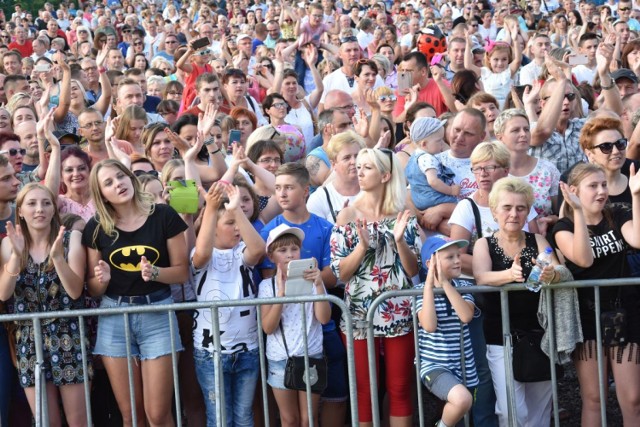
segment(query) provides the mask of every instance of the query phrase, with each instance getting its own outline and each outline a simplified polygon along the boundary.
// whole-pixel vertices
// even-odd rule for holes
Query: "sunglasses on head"
[[[23,156],[26,154],[26,149],[20,148],[22,149],[14,149],[4,150],[0,150],[0,154],[9,154],[10,157],[13,157],[17,155],[18,153]]]
[[[623,151],[626,149],[628,142],[626,138],[621,138],[616,141],[612,142],[608,142],[602,143],[593,147],[592,150],[597,148],[604,154],[608,154],[612,153],[614,145],[618,151]]]
[[[342,38],[341,37],[340,42],[341,44],[355,42],[359,41],[358,40],[356,36],[350,36]]]
[[[137,170],[133,172],[136,177],[140,177],[145,175],[149,175],[154,177],[158,179],[159,175],[158,171],[154,170],[147,171],[141,170]]]
[[[390,168],[389,173],[392,174],[393,172],[393,151],[387,148],[379,148],[378,150],[387,155],[389,159],[390,163]]]

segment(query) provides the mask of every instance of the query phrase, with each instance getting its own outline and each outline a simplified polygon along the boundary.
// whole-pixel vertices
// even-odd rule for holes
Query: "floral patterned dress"
[[[554,164],[544,159],[538,159],[537,164],[530,174],[520,177],[524,181],[528,183],[532,186],[534,194],[534,202],[533,207],[539,217],[545,217],[553,214],[552,203],[552,197],[558,196],[558,190],[560,177],[560,173]]]
[[[367,223],[370,238],[370,245],[359,267],[345,286],[345,300],[354,322],[354,339],[366,339],[367,334],[365,324],[367,313],[372,302],[385,291],[413,288],[412,278],[408,277],[402,265],[393,235],[393,231],[396,221],[394,217]],[[412,309],[411,298],[405,297],[388,298],[384,303],[378,306],[373,322],[374,334],[381,337],[392,337],[405,335],[412,330]],[[340,262],[353,251],[359,242],[356,224],[353,222],[345,225],[334,227],[331,239],[331,267],[335,275],[339,276]],[[405,231],[405,240],[415,254],[420,265],[421,240],[419,234],[419,227],[415,217],[411,217]],[[345,333],[344,312],[340,329]]]

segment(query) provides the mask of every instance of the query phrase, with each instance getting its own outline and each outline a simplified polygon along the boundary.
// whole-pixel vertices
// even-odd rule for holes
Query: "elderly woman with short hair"
[[[498,228],[476,242],[473,252],[473,268],[474,276],[478,284],[498,287],[515,282],[525,282],[531,272],[538,254],[544,252],[550,245],[543,236],[524,231],[534,200],[534,193],[530,185],[518,178],[506,177],[497,181],[490,192],[488,202]],[[484,320],[484,333],[487,345],[487,356],[497,399],[496,412],[501,426],[509,425],[507,402],[506,382],[500,296],[497,292],[485,293],[483,306]],[[526,382],[515,381],[516,411],[519,425],[549,426],[551,417],[551,380],[546,381]],[[540,293],[526,292],[509,292],[509,320],[511,331],[533,332],[541,330],[537,315]],[[540,281],[547,283],[555,283],[560,281],[564,274],[554,254],[551,253],[552,263],[541,270]]]

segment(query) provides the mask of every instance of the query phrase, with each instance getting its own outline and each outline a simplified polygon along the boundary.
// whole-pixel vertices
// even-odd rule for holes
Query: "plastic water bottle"
[[[551,255],[553,251],[551,247],[547,247],[543,252],[539,254],[536,260],[536,263],[533,267],[525,285],[527,289],[533,292],[539,292],[543,284],[548,284],[540,280],[543,268],[551,264],[552,262],[552,257]]]

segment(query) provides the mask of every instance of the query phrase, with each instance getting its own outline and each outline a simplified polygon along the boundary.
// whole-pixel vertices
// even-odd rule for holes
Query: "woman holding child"
[[[370,304],[382,293],[389,290],[413,288],[413,280],[418,281],[420,241],[417,220],[404,210],[406,195],[405,176],[395,155],[389,149],[361,149],[358,155],[356,164],[361,193],[355,201],[339,213],[331,240],[331,266],[337,277],[346,284],[345,291],[346,302],[354,321],[354,343],[359,413],[360,423],[372,423],[370,387],[366,348],[366,329],[361,326],[366,319]],[[413,407],[411,396],[414,352],[411,313],[411,298],[390,298],[377,308],[373,326],[378,348],[384,347],[387,391],[390,399],[391,426],[410,425]]]

